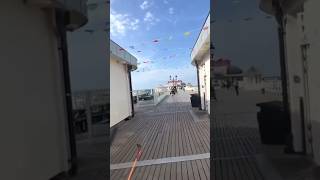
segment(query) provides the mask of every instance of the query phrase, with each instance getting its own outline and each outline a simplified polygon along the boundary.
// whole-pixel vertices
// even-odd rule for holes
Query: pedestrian
[[[239,86],[238,81],[236,81],[234,86],[236,93],[237,97],[239,94]]]

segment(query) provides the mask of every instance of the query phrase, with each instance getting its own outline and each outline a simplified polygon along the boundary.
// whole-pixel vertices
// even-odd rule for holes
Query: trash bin
[[[200,107],[200,98],[198,94],[191,94],[190,101],[191,99],[191,106],[194,107]]]
[[[284,111],[283,105],[281,101],[270,101],[272,102],[258,103],[257,106],[260,107],[260,112],[257,113],[257,118],[259,126],[261,141],[264,144],[274,144],[276,145],[285,144],[287,136],[290,132],[290,122]]]

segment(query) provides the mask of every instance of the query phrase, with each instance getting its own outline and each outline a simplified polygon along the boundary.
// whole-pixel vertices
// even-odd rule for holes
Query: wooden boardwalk
[[[218,180],[263,180],[268,179],[265,174],[266,170],[266,166],[262,167],[259,162],[258,158],[263,154],[260,140],[256,114],[258,110],[255,103],[273,100],[278,97],[263,96],[258,92],[253,91],[240,92],[240,96],[235,96],[235,94],[232,90],[228,91],[226,90],[218,90],[217,95],[218,101],[212,103],[213,113],[211,124],[211,164],[212,168],[211,175],[213,179]]]
[[[143,154],[140,162],[142,163],[151,160],[157,161],[168,157],[188,157],[192,155],[202,155],[210,152],[210,158],[201,158],[199,159],[138,166],[135,171],[133,179],[140,180],[148,179],[197,180],[207,179],[222,180],[275,180],[275,178],[268,178],[268,173],[272,174],[270,168],[265,165],[261,165],[261,157],[263,156],[256,117],[257,108],[255,103],[266,101],[274,100],[274,97],[263,96],[257,92],[240,92],[240,96],[235,96],[233,91],[228,91],[222,90],[217,92],[218,102],[212,102],[212,114],[211,123],[207,120],[196,120],[192,114],[188,95],[181,93],[176,96],[170,97],[157,107],[147,106],[139,109],[136,117],[120,126],[114,141],[111,147],[111,165],[115,167],[120,164],[127,164],[133,161],[137,143],[141,144],[143,148]],[[126,179],[130,169],[128,168],[114,168],[111,172],[111,179],[121,180]],[[208,142],[211,140],[211,148]]]
[[[209,153],[209,119],[195,121],[192,117],[189,110],[191,110],[189,95],[180,91],[177,95],[169,97],[156,107],[151,106],[138,109],[135,118],[122,124],[118,129],[111,147],[111,164],[127,163],[133,161],[136,153],[136,144],[141,144],[143,153],[140,161],[148,160],[161,159],[171,157],[177,157]],[[203,159],[175,162],[171,162],[137,167],[133,179],[141,180],[148,179],[197,179],[210,179],[209,172],[209,158]],[[119,169],[111,170],[111,179],[121,180],[126,179],[129,172],[129,168],[124,169]]]

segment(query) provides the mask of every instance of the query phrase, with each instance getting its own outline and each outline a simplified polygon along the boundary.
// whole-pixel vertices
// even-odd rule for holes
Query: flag
[[[154,42],[155,43],[159,42],[160,41],[156,39],[152,41]]]

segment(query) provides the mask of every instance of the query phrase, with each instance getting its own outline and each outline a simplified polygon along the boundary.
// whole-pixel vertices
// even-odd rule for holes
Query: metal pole
[[[201,96],[200,91],[200,86],[199,71],[199,66],[197,61],[195,61],[197,72],[197,76],[198,90],[199,99],[200,103],[199,110],[202,110]]]
[[[290,135],[289,139],[290,143],[288,148],[290,149],[289,151],[293,150],[292,140],[293,140],[291,129],[290,110],[289,106],[288,91],[288,83],[286,63],[285,40],[285,25],[283,21],[284,21],[284,14],[280,5],[279,1],[273,0],[273,5],[276,10],[276,14],[275,16],[279,26],[278,27],[278,35],[280,55],[280,62],[282,89],[282,93],[284,109],[285,117],[289,119],[290,125]]]
[[[129,85],[130,90],[131,104],[131,116],[134,117],[134,108],[133,95],[132,90],[133,92],[132,87],[132,83],[131,72],[131,68],[133,67],[129,66],[128,67],[128,71]]]
[[[60,40],[58,50],[60,51],[63,71],[64,83],[65,92],[65,96],[67,115],[69,138],[70,150],[70,159],[71,167],[69,171],[70,175],[75,175],[77,171],[78,168],[77,161],[76,141],[75,137],[74,126],[73,111],[72,104],[71,89],[69,71],[68,53],[67,48],[66,28],[65,25],[66,17],[66,13],[64,10],[56,9],[55,13],[56,17],[56,22],[58,31],[60,38]]]

